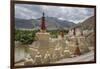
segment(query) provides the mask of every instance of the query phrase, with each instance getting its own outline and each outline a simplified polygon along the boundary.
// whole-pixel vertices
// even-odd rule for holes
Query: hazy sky
[[[71,21],[75,23],[81,22],[90,17],[94,15],[94,9],[92,8],[86,8],[72,7],[58,6],[54,6],[40,5],[36,5],[22,4],[16,4],[15,7],[15,17],[18,18],[26,19],[30,19],[35,18],[33,19],[40,18],[41,17],[43,12],[45,12],[45,16],[54,17],[55,17],[61,20],[66,20]]]

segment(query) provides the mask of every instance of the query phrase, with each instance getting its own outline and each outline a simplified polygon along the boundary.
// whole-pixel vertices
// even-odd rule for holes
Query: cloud
[[[27,19],[36,18],[40,18],[42,16],[42,12],[45,12],[45,16],[54,17],[59,18],[57,19],[67,20],[77,23],[83,21],[89,17],[93,16],[94,14],[94,9],[92,8],[86,8],[72,7],[68,7],[60,6],[62,7],[58,6],[54,6],[40,5],[36,5],[22,4],[16,4],[15,7],[15,17],[20,18]]]
[[[29,5],[21,4],[16,4],[15,9],[15,17],[17,18],[28,19],[41,17],[40,16],[41,13],[39,12],[41,12],[38,6],[34,6],[33,8],[33,5]]]

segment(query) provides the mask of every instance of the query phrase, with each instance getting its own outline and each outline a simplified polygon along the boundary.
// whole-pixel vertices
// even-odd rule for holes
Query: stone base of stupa
[[[49,40],[50,36],[50,34],[46,32],[42,33],[44,32],[39,32],[37,33],[36,34],[37,40]]]
[[[38,32],[40,33],[36,33],[37,38],[39,38],[39,39],[31,44],[29,50],[30,48],[30,53],[33,60],[35,59],[36,54],[37,56],[38,51],[41,55],[42,56],[41,59],[44,59],[46,53],[48,52],[50,56],[50,63],[54,62],[60,59],[67,58],[71,57],[70,51],[69,51],[65,42],[65,40],[61,39],[63,40],[56,38],[58,39],[53,39],[52,37],[51,40],[49,36],[51,36],[47,33],[42,33]],[[65,48],[66,46],[66,50]],[[47,60],[46,58],[45,60]]]

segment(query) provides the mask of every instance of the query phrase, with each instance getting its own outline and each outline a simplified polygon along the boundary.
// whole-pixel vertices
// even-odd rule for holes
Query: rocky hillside
[[[84,30],[90,30],[94,28],[95,26],[95,19],[94,18],[96,17],[93,16],[87,19],[81,23],[80,23],[73,27],[77,27]]]
[[[95,28],[95,17],[93,16],[89,18],[84,21],[83,22],[76,25],[70,28],[79,28],[83,30],[88,30],[87,35],[85,35],[88,46],[95,46],[95,30],[94,32]]]

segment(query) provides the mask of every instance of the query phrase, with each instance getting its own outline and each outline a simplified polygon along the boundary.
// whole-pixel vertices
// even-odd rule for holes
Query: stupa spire
[[[41,30],[44,31],[46,30],[45,21],[45,16],[44,12],[43,12],[41,20]]]

